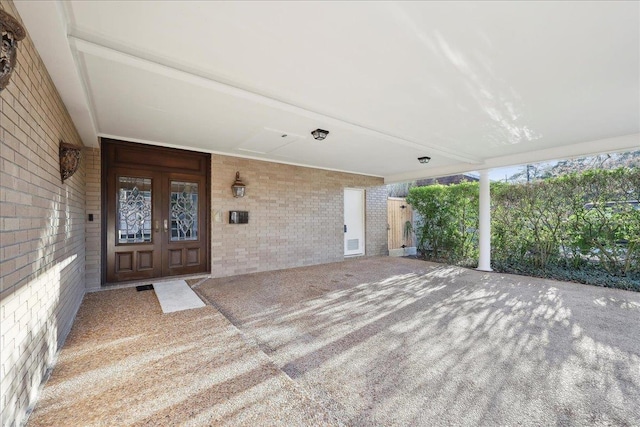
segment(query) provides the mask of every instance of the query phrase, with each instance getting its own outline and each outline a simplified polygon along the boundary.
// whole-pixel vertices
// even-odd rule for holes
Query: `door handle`
[[[159,228],[160,228],[159,221],[160,220],[155,220],[154,224],[154,228],[156,233],[160,231]]]
[[[163,222],[164,228],[164,232],[167,232],[168,230],[168,221],[166,218]]]
[[[347,226],[345,223],[344,227],[344,231],[346,234],[347,230]]]

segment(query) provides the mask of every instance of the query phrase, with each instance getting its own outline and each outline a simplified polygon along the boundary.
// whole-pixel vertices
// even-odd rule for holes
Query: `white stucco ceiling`
[[[119,1],[37,2],[15,1],[19,11],[86,144],[96,145],[99,136],[380,176],[391,182],[608,151],[640,148],[640,2],[255,2]],[[317,127],[331,131],[323,142],[315,141],[309,133]],[[428,165],[419,164],[417,156],[433,157]]]

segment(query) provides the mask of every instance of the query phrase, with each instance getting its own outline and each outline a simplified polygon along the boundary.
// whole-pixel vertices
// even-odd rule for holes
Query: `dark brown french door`
[[[208,156],[201,154],[133,144],[108,143],[104,144],[106,169],[105,179],[106,211],[106,283],[206,272],[209,271],[208,228],[209,197],[207,158],[200,159],[201,165],[180,161],[180,156]],[[136,168],[126,164],[140,155],[144,156]]]

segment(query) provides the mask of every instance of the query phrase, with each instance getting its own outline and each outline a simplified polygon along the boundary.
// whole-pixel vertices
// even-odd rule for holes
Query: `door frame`
[[[204,177],[205,188],[202,194],[206,194],[204,223],[206,229],[203,235],[205,242],[205,259],[206,263],[205,270],[202,274],[211,274],[211,234],[212,230],[211,217],[211,154],[206,153],[179,149],[124,141],[107,138],[100,138],[100,165],[101,229],[100,256],[101,264],[100,268],[101,286],[107,285],[108,252],[108,207],[107,188],[110,159],[113,160],[113,168],[134,168],[145,171],[181,174],[198,174]],[[157,163],[163,159],[179,159],[176,167],[162,169]],[[135,159],[129,158],[125,155],[120,155],[118,149],[145,155],[143,156],[137,155]]]
[[[361,252],[352,254],[346,254],[346,238],[343,233],[343,257],[349,257],[366,256],[366,190],[362,188],[345,187],[343,190],[343,207],[346,208],[346,198],[345,195],[347,191],[358,191],[361,195],[361,204],[362,208],[361,210],[360,221],[362,228],[362,248]],[[343,220],[346,227],[346,209],[343,213]]]

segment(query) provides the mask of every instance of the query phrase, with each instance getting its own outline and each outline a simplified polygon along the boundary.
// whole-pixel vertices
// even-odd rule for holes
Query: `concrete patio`
[[[124,289],[88,294],[51,376],[28,425],[416,425],[640,425],[640,293],[510,275],[487,273],[414,260],[382,257],[350,260],[340,263],[209,280],[194,287],[211,304],[203,308],[163,315],[153,293]]]

